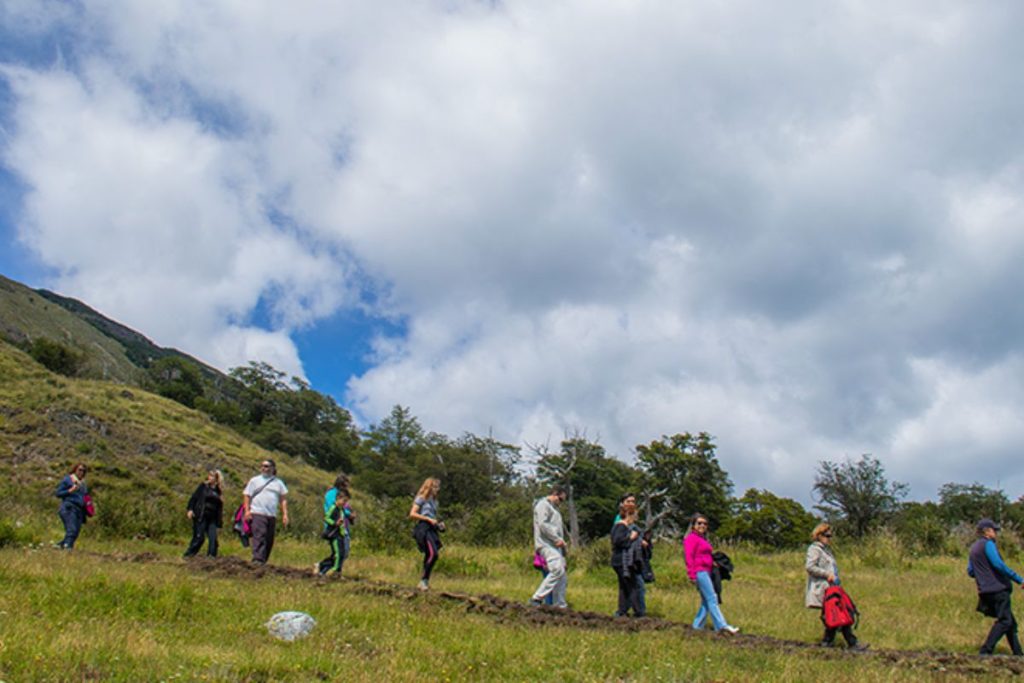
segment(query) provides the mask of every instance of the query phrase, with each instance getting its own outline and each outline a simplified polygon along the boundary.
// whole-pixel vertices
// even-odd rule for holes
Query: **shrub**
[[[530,500],[520,499],[510,499],[480,507],[467,514],[461,522],[462,539],[468,544],[494,546],[528,546],[532,544],[532,508]]]
[[[356,528],[361,544],[371,551],[393,552],[398,549],[407,548],[413,543],[411,537],[412,521],[408,517],[409,507],[412,501],[408,498],[385,498],[359,510],[359,521]]]
[[[30,531],[18,523],[5,518],[0,518],[0,548],[11,546],[21,546],[30,544],[36,542],[36,539]]]
[[[67,376],[74,376],[83,361],[83,356],[64,345],[46,338],[41,337],[34,340],[29,347],[28,351],[32,358],[53,372]]]

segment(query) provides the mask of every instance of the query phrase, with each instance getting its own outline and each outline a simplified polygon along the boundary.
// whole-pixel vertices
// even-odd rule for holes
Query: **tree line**
[[[530,505],[546,486],[562,483],[569,491],[567,522],[573,543],[585,543],[607,535],[619,500],[625,492],[635,493],[648,524],[667,534],[682,532],[691,513],[701,511],[718,537],[778,549],[800,547],[819,518],[832,522],[844,536],[860,538],[886,528],[910,548],[928,553],[960,550],[954,539],[956,528],[987,516],[1024,529],[1024,500],[1011,501],[1003,491],[978,484],[947,483],[939,489],[937,502],[905,502],[908,485],[889,480],[879,459],[867,454],[856,460],[819,461],[812,486],[813,510],[768,490],[752,488],[735,497],[733,482],[718,460],[713,436],[705,432],[682,432],[637,445],[633,465],[607,453],[601,444],[582,433],[567,435],[556,448],[529,444],[525,449],[470,432],[455,438],[425,430],[407,407],[395,406],[386,418],[360,431],[349,412],[332,398],[262,362],[230,370],[230,385],[212,385],[190,361],[172,356],[155,361],[148,373],[153,391],[204,412],[262,446],[298,457],[324,470],[351,472],[361,490],[378,499],[389,514],[377,515],[380,538],[404,534],[406,499],[426,476],[439,476],[444,482],[443,503],[449,517],[471,542],[493,544],[520,542],[530,535]]]

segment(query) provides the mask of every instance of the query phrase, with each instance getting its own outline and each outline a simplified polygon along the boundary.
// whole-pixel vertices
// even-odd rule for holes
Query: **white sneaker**
[[[427,581],[425,580],[421,580],[417,586],[417,589],[421,591],[428,591],[429,589],[429,585]]]
[[[740,628],[730,625],[726,625],[720,630],[728,635],[735,635],[739,633]]]

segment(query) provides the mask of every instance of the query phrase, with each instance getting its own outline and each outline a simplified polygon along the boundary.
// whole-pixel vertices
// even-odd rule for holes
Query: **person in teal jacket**
[[[354,513],[350,505],[349,480],[346,475],[342,474],[337,477],[333,486],[324,495],[324,527],[323,536],[330,546],[331,554],[317,564],[317,574],[325,575],[332,570],[340,575],[344,562],[350,553],[350,526],[354,519]]]

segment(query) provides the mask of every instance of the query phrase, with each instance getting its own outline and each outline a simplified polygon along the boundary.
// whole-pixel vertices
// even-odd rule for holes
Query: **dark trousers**
[[[184,554],[185,557],[190,557],[196,555],[202,547],[204,540],[208,540],[207,555],[210,557],[216,557],[218,549],[218,528],[215,520],[209,519],[193,519],[193,535],[190,543]]]
[[[979,594],[979,603],[986,615],[995,616],[996,620],[991,629],[985,642],[980,650],[980,654],[992,654],[999,640],[1005,636],[1013,655],[1024,655],[1019,641],[1017,623],[1012,611],[1010,591],[1001,591],[996,593]]]
[[[631,574],[625,574],[623,568],[613,566],[617,576],[619,589],[618,598],[618,609],[616,613],[617,616],[626,616],[631,608],[635,617],[644,616],[644,611],[640,604],[639,593],[639,587],[635,575]]]
[[[840,628],[825,628],[823,639],[823,643],[830,644],[834,643],[838,631],[841,632],[848,646],[852,647],[856,645],[858,641],[854,634],[851,626],[845,626]]]
[[[339,536],[328,541],[331,552],[329,556],[320,561],[318,566],[318,570],[321,575],[326,574],[332,570],[340,574],[342,571],[343,564],[347,557],[348,551],[347,536]]]
[[[61,548],[72,549],[79,535],[85,519],[85,512],[83,508],[68,501],[63,501],[59,509],[58,514],[64,525],[65,529],[65,536],[59,545]]]
[[[264,563],[268,561],[274,543],[276,526],[276,518],[271,516],[253,514],[250,522],[252,555],[252,562]]]

